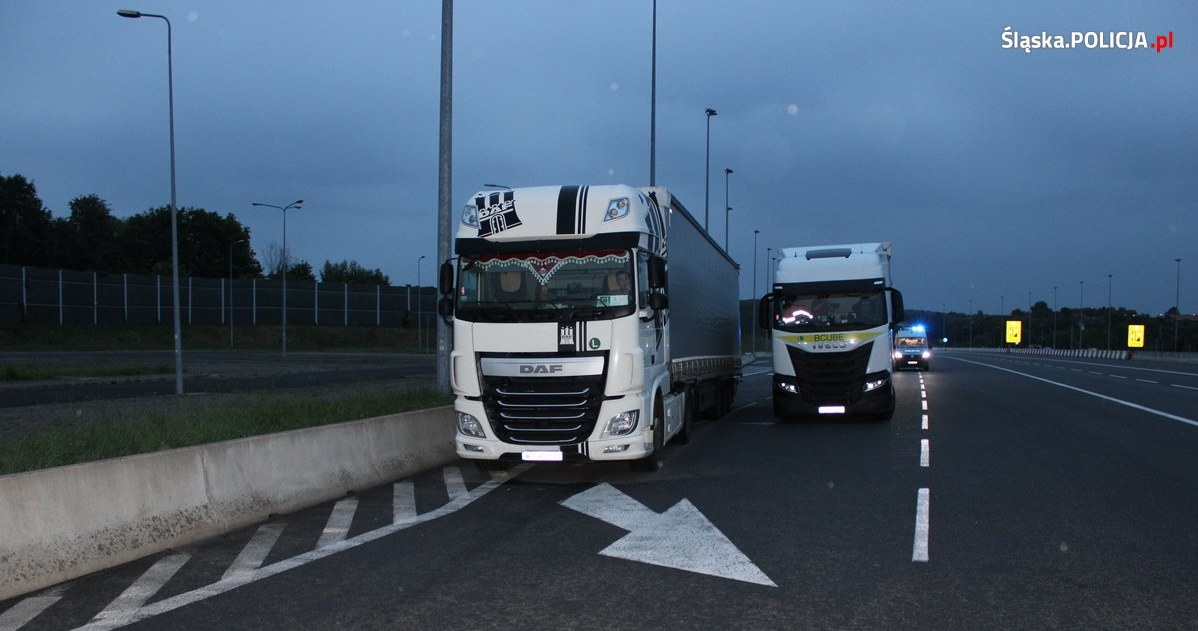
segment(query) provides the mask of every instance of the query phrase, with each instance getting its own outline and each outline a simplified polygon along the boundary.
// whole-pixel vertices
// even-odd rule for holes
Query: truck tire
[[[653,452],[640,459],[631,461],[630,466],[635,471],[649,473],[658,471],[661,467],[663,458],[662,454],[664,446],[664,413],[660,397],[655,399],[653,411]]]

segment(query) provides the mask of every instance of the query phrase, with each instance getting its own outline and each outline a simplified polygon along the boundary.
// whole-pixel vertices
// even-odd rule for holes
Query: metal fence
[[[167,323],[172,319],[171,277],[162,275],[112,274],[0,265],[0,325],[25,324],[70,326],[93,325],[153,325]],[[289,325],[394,327],[422,325],[429,328],[435,320],[437,293],[433,287],[359,285],[287,281],[287,321]],[[191,325],[278,325],[282,323],[283,285],[282,280],[181,277],[179,292],[181,322]]]

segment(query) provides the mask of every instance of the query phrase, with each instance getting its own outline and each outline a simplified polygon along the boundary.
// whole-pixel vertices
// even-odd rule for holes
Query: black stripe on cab
[[[557,234],[577,234],[574,228],[576,217],[576,211],[578,186],[563,186],[559,191],[557,206]]]

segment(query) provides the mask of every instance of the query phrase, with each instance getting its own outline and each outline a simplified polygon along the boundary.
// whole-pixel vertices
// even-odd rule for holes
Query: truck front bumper
[[[608,417],[619,412],[617,402],[605,402],[600,412],[600,420],[591,436],[585,442],[562,445],[529,445],[504,442],[496,437],[487,419],[486,412],[481,402],[462,398],[455,402],[455,418],[464,413],[476,418],[484,436],[472,435],[464,432],[459,422],[456,430],[455,445],[457,454],[464,459],[540,462],[574,462],[636,460],[644,457],[653,452],[653,436],[648,416],[641,410],[636,429],[627,435],[612,437],[597,437],[602,433]]]
[[[885,416],[893,412],[895,401],[893,384],[889,373],[882,372],[866,375],[866,382],[874,386],[868,390],[863,386],[859,397],[850,401],[846,397],[832,398],[810,397],[803,395],[803,385],[791,377],[776,374],[773,380],[773,405],[775,415],[780,417],[803,418],[822,416]]]

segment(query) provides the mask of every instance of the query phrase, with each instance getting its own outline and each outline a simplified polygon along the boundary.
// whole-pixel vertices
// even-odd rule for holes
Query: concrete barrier
[[[0,477],[0,601],[79,576],[266,520],[273,514],[290,512],[454,461],[454,426],[451,406],[394,415]]]

